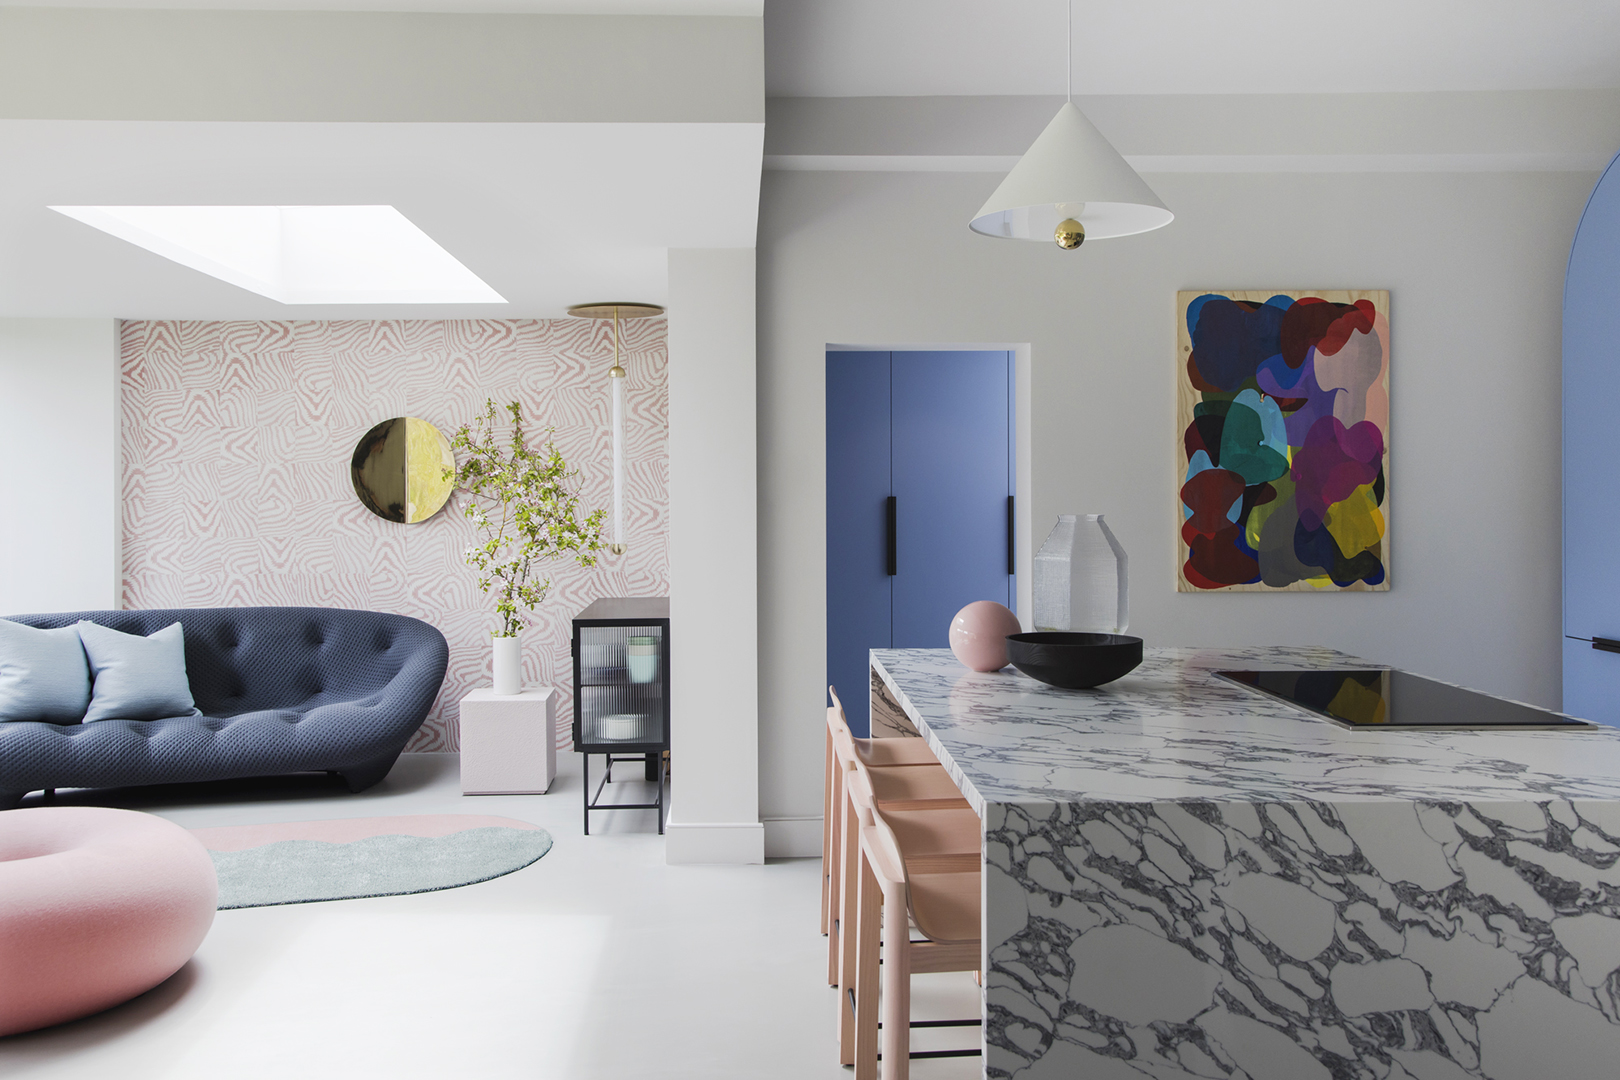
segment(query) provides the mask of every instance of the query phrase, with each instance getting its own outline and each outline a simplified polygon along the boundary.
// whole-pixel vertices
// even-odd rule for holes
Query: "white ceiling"
[[[757,226],[760,124],[314,124],[0,121],[0,316],[184,317],[197,318],[555,316],[571,303],[609,297],[664,302],[668,247],[752,246]],[[1620,87],[1620,0],[1363,0],[1348,6],[1280,0],[1076,0],[1076,92],[1088,94],[1254,93]],[[51,204],[345,204],[391,204],[509,301],[508,305],[288,307],[188,269],[45,209]],[[768,92],[802,96],[1054,94],[1063,90],[1063,0],[765,0]],[[757,15],[762,0],[27,0],[27,6],[90,6]]]
[[[1331,93],[1620,87],[1620,4],[1613,0],[1358,0],[1349,4],[1301,0],[1074,0],[1074,91],[1081,94]],[[774,96],[1030,95],[1063,93],[1065,73],[1065,0],[765,0],[767,92]]]
[[[607,299],[665,302],[668,247],[753,247],[756,235],[762,124],[356,124],[2,121],[0,129],[7,167],[0,171],[0,316],[198,318],[552,317],[571,304]],[[504,305],[285,305],[209,277],[47,209],[57,205],[392,205],[510,302]]]

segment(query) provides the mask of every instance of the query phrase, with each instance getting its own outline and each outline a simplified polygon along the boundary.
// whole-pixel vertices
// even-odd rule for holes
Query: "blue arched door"
[[[1592,193],[1575,235],[1566,278],[1563,323],[1563,708],[1567,713],[1620,727],[1620,169],[1612,162]]]

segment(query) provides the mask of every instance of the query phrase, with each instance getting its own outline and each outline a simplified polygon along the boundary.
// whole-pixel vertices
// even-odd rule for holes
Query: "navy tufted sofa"
[[[203,715],[152,721],[103,720],[84,724],[0,722],[0,809],[12,808],[29,791],[58,787],[104,787],[215,780],[308,771],[337,771],[355,792],[381,781],[430,710],[445,675],[449,651],[442,633],[426,623],[403,616],[354,610],[264,607],[252,608],[106,611],[10,616],[13,621],[40,628],[64,627],[84,618],[119,631],[145,635],[178,621],[184,628],[186,666],[192,694]]]

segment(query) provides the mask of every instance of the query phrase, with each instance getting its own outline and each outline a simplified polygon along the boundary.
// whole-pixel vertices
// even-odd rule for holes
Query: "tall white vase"
[[[1100,515],[1062,515],[1034,558],[1032,585],[1035,629],[1039,631],[1070,631],[1124,634],[1129,623],[1128,560],[1125,551]]]
[[[493,678],[493,692],[497,695],[518,695],[522,690],[520,636],[496,636],[491,639],[493,643],[492,670]]]

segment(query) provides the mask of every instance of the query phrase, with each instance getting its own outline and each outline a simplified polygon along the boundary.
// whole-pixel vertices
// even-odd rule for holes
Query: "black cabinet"
[[[670,623],[667,597],[605,598],[593,602],[573,620],[572,645],[574,684],[573,742],[575,751],[584,754],[584,831],[588,836],[591,810],[657,809],[659,834],[663,833],[665,797],[665,753],[669,747],[669,697]],[[614,764],[641,764],[644,778],[657,784],[657,799],[651,803],[602,803],[599,798],[611,779]],[[598,754],[605,756],[605,773],[594,794],[589,786],[590,756]]]

